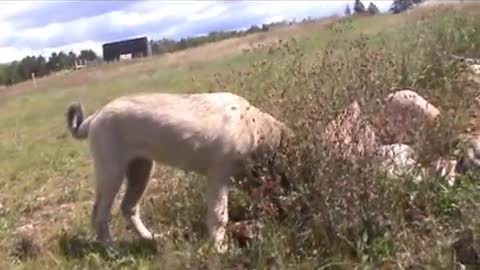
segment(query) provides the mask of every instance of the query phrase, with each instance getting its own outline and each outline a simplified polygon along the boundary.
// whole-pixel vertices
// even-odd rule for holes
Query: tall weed
[[[384,98],[395,89],[411,88],[441,109],[441,120],[417,131],[410,143],[418,151],[420,164],[428,166],[435,158],[456,156],[458,133],[463,131],[468,110],[477,94],[464,65],[452,59],[451,54],[471,55],[479,43],[475,41],[480,22],[478,18],[470,18],[440,9],[433,14],[407,24],[397,31],[385,33],[385,39],[362,36],[354,41],[334,40],[313,58],[303,53],[295,40],[283,41],[270,48],[261,48],[263,58],[255,60],[249,70],[234,70],[215,79],[218,88],[228,88],[248,97],[254,104],[263,108],[289,124],[296,131],[296,137],[289,147],[261,161],[263,168],[257,172],[267,193],[251,202],[258,207],[243,206],[250,212],[257,211],[252,216],[273,222],[274,233],[263,232],[284,248],[284,256],[298,263],[307,261],[316,266],[332,264],[339,261],[371,266],[402,265],[428,261],[438,256],[437,239],[445,239],[466,213],[462,213],[458,206],[462,198],[476,191],[468,188],[447,188],[445,183],[431,175],[420,184],[407,177],[403,179],[389,179],[376,169],[376,160],[366,155],[355,160],[342,158],[330,151],[319,138],[327,123],[334,119],[339,111],[354,101],[358,102],[367,119],[373,123],[382,144],[395,142],[391,135],[382,133],[382,126],[375,122],[376,115],[381,111]],[[244,205],[246,201],[233,199],[233,208],[237,202]],[[352,269],[350,265],[345,268],[338,266],[333,269]],[[391,38],[392,42],[377,42]]]

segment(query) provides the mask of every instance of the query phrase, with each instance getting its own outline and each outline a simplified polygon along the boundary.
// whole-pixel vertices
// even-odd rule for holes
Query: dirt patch
[[[87,215],[82,217],[90,220],[90,215],[93,204],[93,190],[89,187],[90,196],[86,200],[83,196],[80,201],[68,202],[62,202],[60,197],[62,193],[61,189],[57,190],[53,189],[43,188],[36,191],[33,197],[33,207],[28,210],[24,210],[25,213],[20,215],[16,222],[16,227],[12,234],[17,237],[24,237],[32,240],[38,245],[43,245],[63,230],[68,231],[72,226],[81,211],[86,211]],[[154,176],[151,180],[144,198],[150,199],[163,195],[158,191],[164,189],[166,183],[170,190],[175,190],[175,187],[178,183],[179,179],[186,176],[182,171],[169,169],[164,168],[159,164]],[[112,214],[118,211],[120,204],[125,192],[125,185],[122,185],[113,205],[112,210]]]
[[[89,206],[92,202],[88,201],[85,202],[68,203],[57,205],[59,204],[52,204],[46,205],[41,208],[34,211],[31,214],[20,217],[18,221],[18,227],[15,229],[14,234],[20,236],[26,236],[35,240],[35,242],[42,243],[51,238],[55,234],[66,228],[70,227],[71,222],[74,218],[76,211],[74,210]]]

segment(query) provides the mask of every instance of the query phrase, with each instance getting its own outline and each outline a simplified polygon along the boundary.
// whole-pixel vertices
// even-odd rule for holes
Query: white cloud
[[[33,10],[44,4],[45,4],[45,2],[39,1],[1,1],[0,4],[0,18],[10,18],[22,13],[28,10]]]
[[[291,19],[301,19],[307,17],[327,16],[336,13],[342,13],[347,4],[352,4],[354,0],[320,1],[166,1],[135,1],[126,4],[122,1],[118,2],[99,2],[103,9],[101,13],[91,3],[83,2],[76,2],[73,10],[68,9],[68,2],[61,2],[67,15],[63,14],[60,19],[55,19],[56,12],[62,12],[57,5],[53,5],[50,1],[0,1],[0,62],[6,62],[22,58],[27,55],[49,54],[53,51],[77,51],[91,48],[101,55],[101,44],[110,41],[148,34],[150,38],[157,39],[165,37],[170,38],[177,38],[196,35],[215,30],[225,30],[247,28],[253,24],[258,24]],[[392,1],[372,1],[382,10],[386,10]],[[86,7],[82,11],[82,5],[90,5]],[[52,16],[47,21],[45,16]],[[120,2],[124,5],[119,9]]]
[[[20,49],[13,47],[1,47],[0,50],[0,63],[5,63],[10,62],[14,60],[19,60],[28,55],[37,54],[38,54],[38,52],[30,49]]]
[[[62,51],[66,53],[72,51],[79,55],[81,50],[87,49],[91,49],[98,55],[102,55],[102,42],[86,41],[82,42],[69,44],[63,46],[41,49],[36,50],[32,49],[20,49],[13,47],[0,47],[0,63],[5,63],[10,62],[16,60],[20,60],[25,57],[29,55],[36,55],[34,56],[42,55],[47,58],[54,52],[58,53],[58,52]]]
[[[185,14],[191,14],[196,13],[208,7],[213,5],[222,4],[221,2],[215,1],[184,1],[180,0],[168,1],[164,1],[149,0],[145,1],[140,1],[131,8],[131,11],[140,13],[149,12],[153,10],[159,9],[163,10],[165,14],[178,14],[179,12]]]
[[[280,22],[286,20],[286,17],[284,16],[278,15],[280,16],[276,16],[268,17],[262,22],[265,24],[269,24],[275,22]]]
[[[188,13],[192,15],[190,15],[186,18],[188,22],[193,22],[195,21],[202,20],[214,17],[219,15],[227,11],[228,11],[228,7],[225,5],[217,4],[219,5],[215,5],[208,9],[203,12],[199,12],[195,13],[194,12]]]
[[[56,52],[62,51],[67,52],[73,51],[77,54],[79,54],[81,50],[88,49],[90,49],[94,51],[97,55],[101,55],[102,53],[102,42],[97,42],[90,40],[81,42],[77,43],[69,44],[66,45],[53,48],[50,48],[42,50],[41,53],[43,55],[51,55],[51,53]]]

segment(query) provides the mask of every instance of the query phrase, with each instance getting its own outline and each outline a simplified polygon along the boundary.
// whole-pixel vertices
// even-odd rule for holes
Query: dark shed
[[[102,44],[103,52],[103,60],[108,61],[119,60],[120,55],[125,54],[132,54],[132,58],[141,57],[147,57],[151,55],[151,47],[147,37],[140,37],[142,38],[137,38],[118,41]]]

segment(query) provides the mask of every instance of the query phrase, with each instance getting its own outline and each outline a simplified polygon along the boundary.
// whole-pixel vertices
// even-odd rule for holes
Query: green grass
[[[473,53],[480,48],[478,29],[480,22],[474,15],[467,19],[460,14],[469,14],[480,9],[475,5],[458,13],[446,10],[422,10],[409,14],[354,18],[312,28],[308,32],[295,36],[295,40],[242,53],[234,53],[210,61],[188,62],[166,67],[163,56],[127,64],[119,63],[99,68],[98,72],[109,72],[108,80],[87,71],[61,75],[38,89],[0,98],[0,203],[0,253],[1,269],[34,269],[40,267],[54,269],[235,269],[239,268],[272,269],[393,269],[419,263],[430,269],[451,269],[443,246],[454,229],[469,227],[479,229],[478,211],[480,187],[468,177],[459,188],[445,188],[435,182],[416,185],[407,181],[398,183],[382,178],[377,181],[373,175],[339,165],[318,150],[306,150],[306,144],[312,140],[312,119],[323,125],[335,116],[338,110],[354,99],[360,99],[370,114],[376,110],[373,100],[383,97],[392,86],[412,87],[444,108],[454,110],[434,134],[420,133],[419,146],[440,151],[439,143],[461,124],[451,120],[460,115],[470,105],[472,93],[459,67],[437,52],[452,52]],[[287,168],[296,191],[287,193],[292,207],[282,222],[273,214],[266,214],[265,205],[272,199],[267,194],[264,201],[251,202],[241,191],[233,191],[231,206],[240,212],[259,216],[265,227],[262,231],[262,239],[253,241],[244,248],[234,244],[232,253],[223,256],[215,255],[209,248],[203,223],[205,210],[204,183],[196,175],[184,175],[170,168],[158,167],[155,177],[160,180],[150,186],[142,214],[148,226],[157,232],[170,232],[169,236],[154,247],[138,243],[132,233],[126,233],[116,205],[113,211],[112,231],[118,238],[127,241],[119,251],[109,252],[96,247],[88,240],[94,235],[89,224],[93,185],[91,161],[86,143],[73,140],[66,131],[64,116],[66,106],[75,100],[84,103],[89,114],[113,98],[127,93],[144,92],[187,92],[230,90],[241,94],[289,123],[306,122],[299,131],[303,138],[294,149],[298,155]],[[38,222],[38,230],[32,235],[33,247],[19,243],[14,230],[24,223]],[[418,194],[409,210],[421,212],[423,219],[412,225],[401,208],[403,197]],[[355,199],[364,194],[365,186],[369,191],[365,204],[358,206]],[[442,147],[444,154],[452,154],[452,147]],[[362,211],[368,214],[361,220],[356,218]],[[36,247],[41,248],[33,255],[28,253]],[[463,29],[463,35],[456,34],[458,29]],[[342,185],[353,179],[355,184]],[[278,97],[281,91],[287,98]]]

